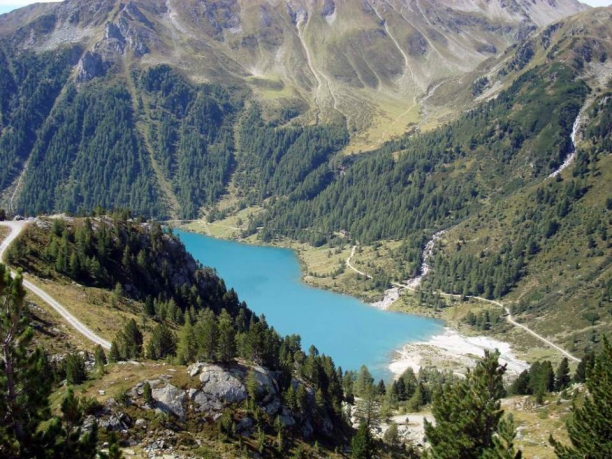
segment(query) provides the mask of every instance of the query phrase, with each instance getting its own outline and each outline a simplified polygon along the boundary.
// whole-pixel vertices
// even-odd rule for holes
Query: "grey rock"
[[[107,65],[99,54],[86,51],[80,60],[77,66],[77,74],[76,81],[80,83],[86,82],[98,77],[105,75],[107,69]]]
[[[144,419],[140,418],[141,419],[137,419],[135,423],[135,427],[139,428],[146,429],[146,422]]]
[[[284,414],[280,416],[279,417],[280,422],[282,422],[284,426],[289,427],[295,426],[296,422],[292,415],[286,415]]]
[[[197,376],[205,365],[202,363],[195,363],[189,366],[188,365],[187,371],[190,377],[194,377]]]
[[[185,416],[185,411],[183,405],[187,398],[186,392],[177,388],[170,384],[168,384],[161,388],[152,389],[152,396],[157,402],[157,407],[163,411],[171,413],[181,418]]]
[[[255,377],[259,385],[257,391],[263,403],[265,404],[269,403],[272,399],[278,395],[278,389],[275,381],[270,374],[268,370],[262,367],[256,366],[252,368],[255,376]]]
[[[247,436],[251,435],[255,424],[253,419],[249,417],[245,417],[237,423],[236,428],[236,432],[242,435]]]
[[[212,412],[221,411],[223,408],[223,404],[219,399],[207,396],[206,394],[198,390],[194,395],[192,399],[194,403],[197,407],[196,410],[200,412],[210,413]]]
[[[111,431],[123,431],[128,429],[132,423],[131,419],[126,414],[122,413],[113,414],[107,418],[100,419],[98,422],[99,427]]]
[[[228,403],[239,403],[247,398],[247,393],[244,384],[231,372],[224,369],[216,365],[208,365],[203,367],[199,377],[202,384],[202,392],[209,398],[222,400]]]
[[[314,432],[314,428],[310,420],[306,420],[302,425],[301,429],[303,437],[307,439],[311,437],[312,436]]]
[[[277,414],[281,408],[282,404],[278,398],[274,398],[266,405],[265,406],[265,410],[267,414],[272,416],[273,415]]]

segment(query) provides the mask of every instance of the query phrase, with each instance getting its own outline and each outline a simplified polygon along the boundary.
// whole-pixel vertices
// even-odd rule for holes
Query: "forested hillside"
[[[588,93],[588,87],[582,82],[574,80],[575,70],[564,65],[533,69],[518,79],[495,99],[470,112],[447,126],[432,132],[407,137],[342,167],[318,173],[324,178],[334,174],[334,180],[307,181],[286,199],[270,204],[267,212],[250,222],[251,231],[263,226],[260,235],[265,241],[280,234],[318,244],[325,243],[325,236],[345,230],[353,240],[365,243],[388,239],[409,240],[403,250],[414,269],[402,274],[407,277],[413,275],[419,263],[421,249],[428,237],[439,230],[456,224],[489,203],[499,201],[518,189],[550,174],[571,150],[570,136],[573,123]],[[302,190],[309,185],[308,192]]]
[[[57,98],[68,80],[71,70],[78,60],[81,50],[77,47],[64,48],[57,51],[38,54],[32,53],[16,54],[5,45],[0,45],[0,152],[0,190],[4,190],[17,181],[26,164],[37,137],[37,133],[47,118]]]
[[[585,320],[583,336],[608,323],[608,316],[593,309],[606,285],[608,101],[612,36],[609,9],[593,10],[550,24],[532,11],[518,18],[509,13],[503,40],[488,38],[492,30],[471,24],[448,23],[459,28],[452,35],[470,32],[463,49],[477,50],[465,68],[443,53],[446,47],[413,34],[407,44],[397,38],[404,6],[318,4],[275,13],[263,7],[256,7],[262,34],[236,38],[253,28],[247,12],[225,3],[216,13],[189,10],[184,4],[171,8],[151,1],[122,5],[112,0],[103,1],[104,8],[86,15],[74,1],[48,7],[49,14],[34,8],[22,27],[9,15],[0,20],[2,102],[0,106],[0,171],[1,204],[13,215],[67,212],[84,216],[98,208],[129,208],[135,214],[158,220],[206,218],[209,220],[245,211],[230,225],[242,236],[276,243],[286,238],[315,246],[394,244],[393,264],[371,284],[380,289],[419,274],[424,247],[433,234],[448,230],[431,261],[433,269],[423,288],[466,295],[511,299],[519,291],[532,306],[516,305],[517,311],[554,309],[550,282],[536,287],[533,274],[538,271],[551,280],[563,264],[597,266],[588,275],[583,292],[585,306],[576,313]],[[351,32],[338,39],[332,54],[310,34],[334,35],[328,28],[353,16],[371,28],[365,41]],[[95,273],[95,252],[79,251],[72,269],[82,279],[106,287],[114,282],[111,271]],[[354,154],[373,117],[387,117],[375,149]],[[440,59],[453,64],[446,68],[444,81],[420,73]],[[543,261],[562,245],[579,252],[563,261]],[[550,17],[563,16],[578,5],[536,5],[534,9],[561,8]],[[398,52],[390,52],[393,64],[378,55],[390,39]],[[382,107],[387,97],[406,97],[401,108]],[[46,253],[46,260],[61,267],[67,264],[58,253]],[[408,83],[426,82],[418,94],[407,93]],[[365,61],[378,62],[380,74],[369,75]],[[316,62],[328,54],[339,57],[329,66]],[[293,62],[278,50],[293,49],[299,43]],[[361,89],[378,87],[374,103]],[[356,79],[341,72],[344,62],[356,72]],[[79,35],[87,26],[100,32],[94,37]],[[201,31],[192,22],[193,14],[203,16]],[[393,136],[391,127],[402,125],[401,135]],[[510,46],[503,52],[495,47],[507,41]],[[447,120],[442,126],[437,115],[444,111]],[[577,277],[565,278],[577,290]],[[547,178],[553,173],[560,172],[559,182]],[[268,59],[274,49],[277,68]],[[580,249],[585,234],[587,251]],[[533,31],[533,23],[547,26]],[[260,57],[253,63],[253,48]]]
[[[599,93],[585,116],[588,121],[571,174],[545,181],[491,207],[449,231],[433,263],[434,269],[426,281],[428,289],[442,288],[450,292],[500,298],[507,294],[514,300],[513,311],[543,333],[555,334],[571,348],[578,350],[600,343],[601,335],[609,331],[612,314],[612,275],[610,254],[612,227],[612,204],[609,184],[612,177],[612,158],[609,140],[612,91]],[[536,320],[543,315],[550,319],[545,322]],[[492,213],[496,219],[485,218]]]

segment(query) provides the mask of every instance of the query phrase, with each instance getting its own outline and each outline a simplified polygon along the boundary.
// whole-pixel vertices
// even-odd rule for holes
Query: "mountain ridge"
[[[100,0],[95,5],[72,0],[56,5],[30,8],[0,17],[0,37],[11,36],[12,46],[39,51],[53,49],[58,46],[79,43],[87,51],[80,63],[78,80],[82,82],[105,74],[109,67],[132,62],[144,67],[166,63],[180,69],[196,82],[244,84],[252,90],[258,101],[274,110],[287,106],[299,108],[298,122],[307,123],[345,118],[349,129],[357,139],[348,151],[374,145],[389,138],[383,127],[395,121],[397,133],[419,118],[418,110],[409,110],[431,86],[442,80],[462,75],[489,57],[500,53],[508,46],[519,41],[535,28],[587,8],[575,0],[549,1],[474,2],[381,0],[371,1],[271,1],[243,2],[231,0],[205,2],[144,0],[121,3],[114,0]]]

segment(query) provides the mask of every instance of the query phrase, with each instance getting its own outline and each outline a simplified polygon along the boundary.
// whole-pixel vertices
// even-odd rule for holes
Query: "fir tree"
[[[583,458],[596,459],[612,458],[612,346],[604,336],[603,351],[597,356],[593,369],[587,374],[586,385],[589,390],[581,407],[574,405],[573,419],[569,421],[567,425],[571,446],[566,446],[558,442],[551,436],[550,441],[554,448],[557,455],[560,459],[579,459]]]
[[[116,340],[113,340],[111,344],[111,348],[109,354],[109,358],[110,362],[118,362],[122,360],[121,354]]]
[[[400,442],[399,443],[398,427],[396,423],[392,421],[389,425],[388,429],[384,432],[383,438],[384,442],[392,447],[398,446]]]
[[[217,354],[218,360],[225,363],[228,362],[235,357],[236,353],[235,344],[235,331],[232,322],[232,318],[224,308],[218,316],[218,328]]]
[[[27,351],[33,337],[33,331],[29,325],[29,321],[25,313],[25,292],[22,285],[22,278],[19,272],[15,278],[11,278],[10,272],[0,263],[0,456],[10,458],[36,456],[40,446],[39,427],[41,423],[50,418],[48,397],[50,393],[50,387],[41,373],[45,359],[42,351],[38,349],[33,352]]]
[[[143,398],[146,404],[152,405],[154,401],[152,394],[152,389],[150,384],[149,381],[145,381],[144,385],[143,386]]]
[[[197,354],[197,346],[195,332],[190,316],[187,314],[185,319],[185,323],[181,329],[180,329],[177,346],[177,357],[178,363],[184,365],[189,363],[195,361]]]
[[[166,324],[162,322],[156,326],[147,345],[147,357],[153,360],[157,360],[176,355],[176,337],[172,331]]]
[[[380,405],[376,398],[376,389],[374,385],[370,384],[357,402],[356,410],[355,414],[362,424],[366,425],[370,429],[379,425],[380,421]]]
[[[200,313],[196,326],[196,336],[199,352],[198,357],[205,361],[209,362],[214,361],[215,354],[217,346],[217,323],[216,318],[212,310],[208,309]]]
[[[468,372],[465,379],[446,385],[434,395],[432,411],[436,421],[435,425],[425,421],[425,434],[431,446],[427,456],[434,459],[478,459],[486,450],[494,448],[493,438],[503,413],[500,407],[500,398],[504,395],[503,378],[506,368],[498,363],[499,352],[491,353],[485,350],[485,356],[476,366],[473,371]]]
[[[570,375],[569,364],[568,360],[565,356],[560,363],[555,376],[555,388],[557,391],[561,391],[569,386],[571,380]]]
[[[372,435],[368,426],[362,422],[359,426],[357,432],[351,441],[351,457],[354,459],[374,459],[376,452],[376,447]]]
[[[354,385],[354,392],[356,396],[363,396],[370,388],[374,384],[374,380],[371,374],[366,366],[362,365],[361,367]]]
[[[68,384],[77,385],[83,383],[87,378],[87,373],[84,358],[77,354],[68,354],[65,361],[66,369],[66,380]]]
[[[143,336],[139,328],[134,319],[131,319],[117,336],[117,344],[120,360],[128,360],[142,357],[143,353]],[[113,352],[111,347],[111,353]]]
[[[595,361],[595,355],[593,351],[588,351],[583,357],[580,361],[576,369],[574,376],[574,381],[578,383],[583,383],[586,381],[588,372],[593,368]]]
[[[103,348],[99,345],[95,346],[94,355],[95,365],[98,366],[103,366],[107,364],[108,363],[106,355]]]
[[[514,419],[511,413],[509,415],[500,419],[496,433],[493,437],[493,448],[484,451],[480,459],[522,459],[522,452],[515,449],[514,442],[516,434]]]

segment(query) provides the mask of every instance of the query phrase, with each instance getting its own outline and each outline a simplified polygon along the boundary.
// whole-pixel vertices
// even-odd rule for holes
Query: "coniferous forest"
[[[606,459],[612,457],[612,191],[612,12],[562,0],[551,2],[453,2],[288,1],[281,9],[266,1],[68,1],[30,6],[0,17],[0,241],[12,239],[0,261],[0,458],[84,458],[159,457],[335,459],[519,459],[532,452],[539,457]],[[413,343],[419,356],[411,360],[409,345],[394,355],[393,378],[386,368],[343,368],[297,334],[281,335],[263,314],[256,314],[214,269],[196,262],[171,228],[175,223],[213,236],[296,249],[307,283],[364,298],[380,309],[416,313],[447,321],[467,343],[511,344],[512,351],[453,352],[430,343]],[[329,322],[329,334],[345,324]]]

